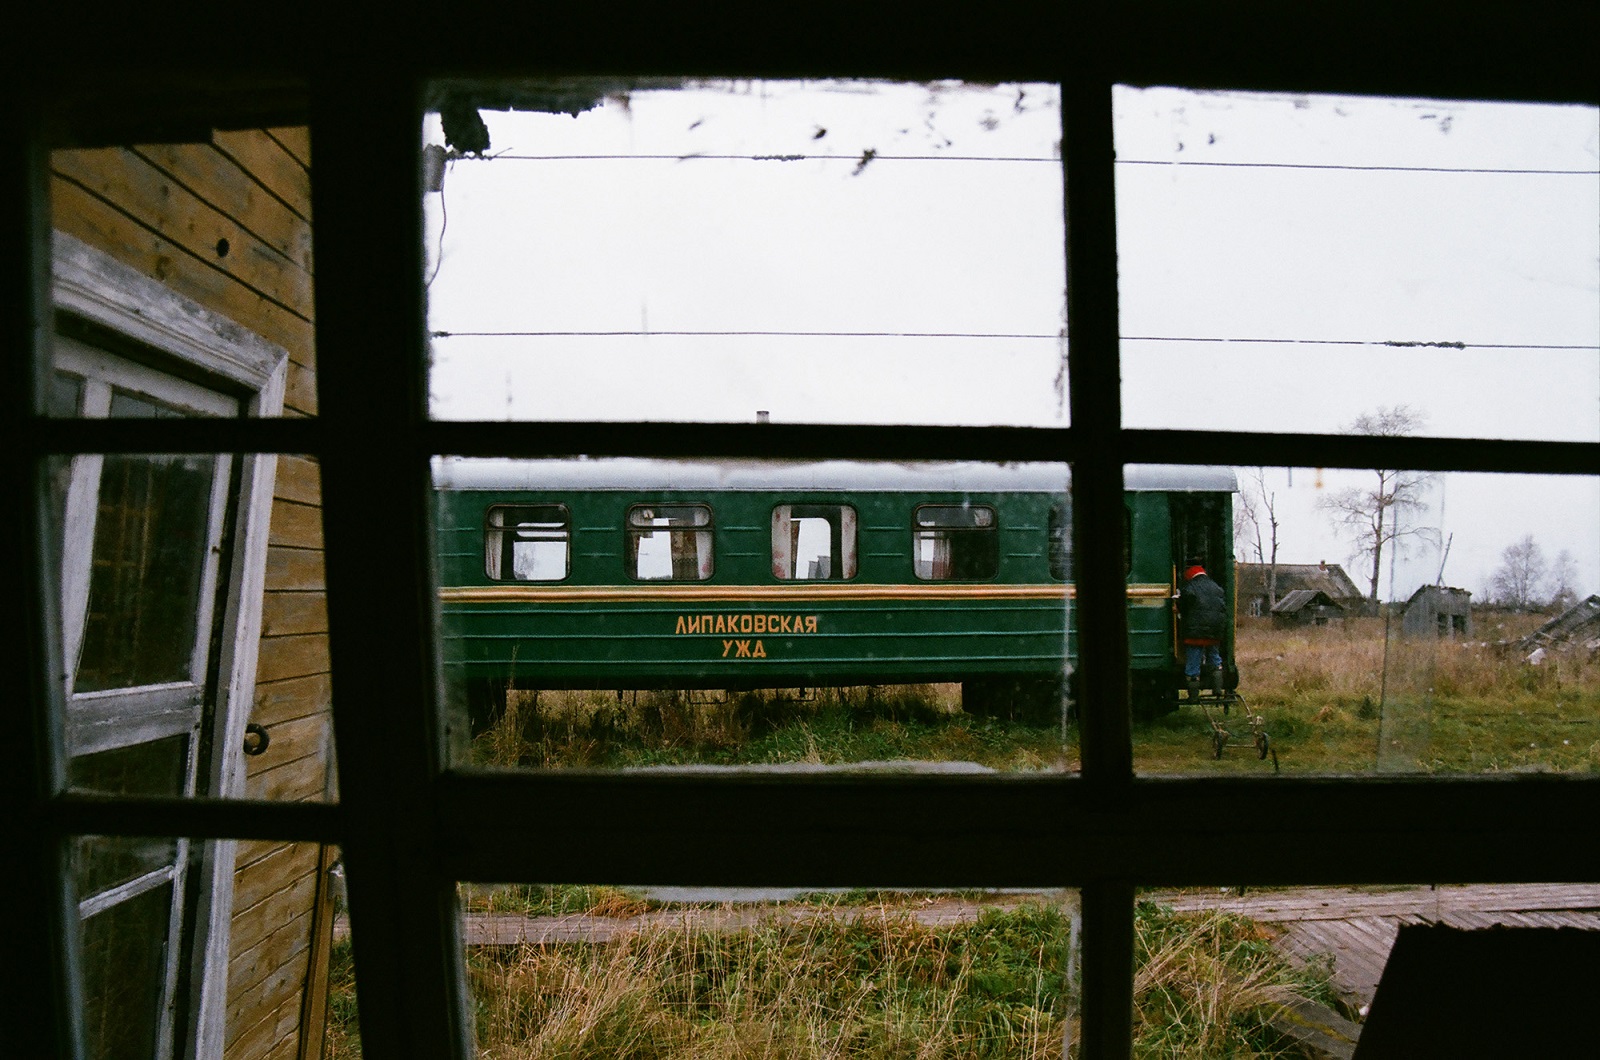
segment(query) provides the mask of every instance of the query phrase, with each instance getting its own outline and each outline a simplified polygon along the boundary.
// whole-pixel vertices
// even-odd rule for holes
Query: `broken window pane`
[[[869,81],[686,81],[439,84],[424,129],[431,414],[440,419],[750,421],[762,414],[774,422],[1058,425],[1066,422],[1063,207],[1058,89],[1050,84],[893,83]]]
[[[1595,107],[1117,87],[1114,97],[1124,423],[1131,427],[1360,434],[1385,409],[1428,436],[1585,441],[1600,440],[1600,174],[1595,163]]]

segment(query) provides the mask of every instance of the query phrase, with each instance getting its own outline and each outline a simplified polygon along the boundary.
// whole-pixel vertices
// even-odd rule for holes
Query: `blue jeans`
[[[1222,665],[1219,645],[1185,645],[1185,678],[1198,678],[1201,673],[1203,656],[1208,669],[1220,669]]]

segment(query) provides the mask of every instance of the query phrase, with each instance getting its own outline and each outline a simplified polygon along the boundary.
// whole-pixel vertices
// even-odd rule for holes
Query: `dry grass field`
[[[1069,904],[1026,902],[988,911],[975,921],[934,927],[916,921],[907,910],[917,899],[902,895],[899,905],[880,895],[814,898],[819,915],[799,920],[775,917],[734,933],[700,926],[642,930],[602,944],[521,945],[468,951],[467,966],[479,1056],[501,1060],[930,1060],[973,1057],[1012,1060],[1059,1058],[1076,1029],[1072,912]],[[1146,903],[1136,911],[1136,1055],[1142,1057],[1294,1057],[1268,1022],[1293,997],[1329,999],[1323,971],[1291,968],[1254,923],[1225,913],[1180,914]],[[361,1055],[348,944],[335,952],[328,1060],[346,1060]],[[567,908],[575,898],[598,898],[601,910],[618,908],[605,888],[553,888],[531,900],[538,908]]]
[[[1247,711],[1260,715],[1281,771],[1301,773],[1419,772],[1423,773],[1600,772],[1600,661],[1582,652],[1552,653],[1537,667],[1495,642],[1513,639],[1539,625],[1542,615],[1480,619],[1480,639],[1452,640],[1386,638],[1382,618],[1353,619],[1341,627],[1297,631],[1275,630],[1264,620],[1242,620],[1236,650]],[[1269,770],[1245,745],[1229,749],[1220,761],[1210,761],[1209,726],[1202,710],[1186,706],[1134,731],[1136,764],[1143,773]],[[1235,733],[1248,734],[1239,710],[1219,720]]]
[[[1241,620],[1236,652],[1245,704],[1225,716],[1190,703],[1135,728],[1135,762],[1141,773],[1358,773],[1381,772],[1480,773],[1515,771],[1600,771],[1600,661],[1582,652],[1552,653],[1537,667],[1495,642],[1514,639],[1539,624],[1541,615],[1480,617],[1480,640],[1403,640],[1379,618],[1351,619],[1340,627],[1276,631],[1264,620]],[[1038,726],[962,713],[958,685],[912,685],[756,692],[511,692],[506,713],[471,749],[475,764],[535,768],[775,763],[836,764],[893,761],[964,761],[1003,771],[1073,771],[1078,761],[1073,728]],[[1258,759],[1250,741],[1250,715],[1258,715],[1275,757]],[[1213,752],[1213,720],[1237,737],[1218,759]]]

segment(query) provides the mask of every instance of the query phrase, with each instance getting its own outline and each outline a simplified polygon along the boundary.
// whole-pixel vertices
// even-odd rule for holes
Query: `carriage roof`
[[[713,461],[630,458],[531,459],[440,457],[433,461],[433,483],[440,490],[503,490],[526,491],[565,490],[623,491],[682,490],[763,492],[777,490],[948,493],[1063,492],[1071,479],[1068,464],[1056,463],[797,461],[746,459]],[[1235,492],[1238,484],[1232,468],[1195,465],[1128,465],[1123,476],[1128,491]]]

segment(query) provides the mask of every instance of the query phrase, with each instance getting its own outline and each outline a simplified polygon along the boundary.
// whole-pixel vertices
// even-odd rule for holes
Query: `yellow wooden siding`
[[[53,153],[51,186],[53,225],[288,351],[284,416],[316,415],[309,145],[307,129],[219,131],[210,143],[143,145]],[[246,795],[253,798],[323,800],[331,788],[332,752],[319,475],[314,460],[286,455],[278,463],[270,527],[260,655],[251,721],[266,727],[272,739],[267,753],[246,761]],[[230,1060],[258,1060],[298,1056],[315,916],[327,914],[315,845],[249,841],[238,844],[232,924],[225,1055]]]

